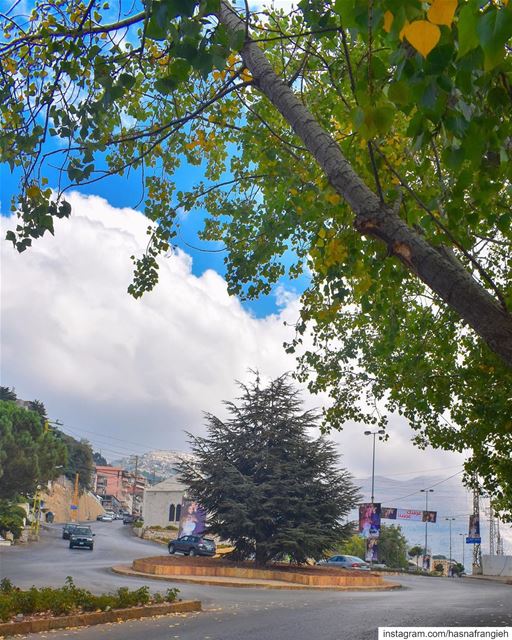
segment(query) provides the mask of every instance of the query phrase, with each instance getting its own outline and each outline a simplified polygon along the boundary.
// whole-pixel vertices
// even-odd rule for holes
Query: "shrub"
[[[151,596],[148,585],[132,591],[125,587],[119,588],[115,594],[103,594],[96,596],[86,589],[78,588],[74,583],[71,577],[67,577],[64,587],[57,589],[48,587],[40,588],[32,587],[28,590],[23,591],[17,588],[7,579],[0,581],[0,621],[6,622],[19,613],[26,615],[43,612],[50,612],[56,616],[69,614],[74,611],[104,611],[119,608],[125,608],[152,603],[172,602],[177,599],[178,589],[168,589],[166,595],[158,594]]]
[[[13,592],[15,588],[13,584],[10,580],[9,578],[5,577],[1,580],[0,585],[0,592],[3,593],[11,593]]]
[[[179,593],[179,589],[175,588],[170,588],[168,589],[167,589],[165,598],[167,602],[173,602],[176,600]]]

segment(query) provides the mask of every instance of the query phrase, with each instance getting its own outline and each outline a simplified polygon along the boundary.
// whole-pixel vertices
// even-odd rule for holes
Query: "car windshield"
[[[76,527],[73,533],[76,535],[91,535],[92,533],[90,529],[85,527]]]

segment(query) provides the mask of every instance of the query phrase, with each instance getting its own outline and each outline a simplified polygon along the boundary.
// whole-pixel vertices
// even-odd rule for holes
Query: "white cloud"
[[[71,195],[73,214],[70,220],[57,222],[55,238],[49,236],[35,242],[32,248],[20,255],[2,240],[2,385],[15,387],[20,398],[44,400],[51,418],[60,418],[74,434],[90,438],[109,458],[150,449],[182,449],[186,447],[185,431],[203,433],[202,411],[223,414],[222,400],[237,397],[235,379],[247,381],[250,369],[259,369],[264,380],[294,369],[295,360],[282,349],[282,343],[292,337],[293,327],[283,325],[285,320],[292,324],[297,320],[299,305],[297,297],[281,289],[276,292],[281,311],[264,318],[256,318],[243,308],[238,299],[228,296],[226,283],[219,274],[209,269],[199,277],[192,273],[192,257],[181,251],[162,261],[159,286],[137,302],[126,293],[133,272],[129,255],[141,253],[146,243],[147,218],[132,209],[114,209],[103,198]],[[404,421],[392,419],[392,441],[378,444],[376,469],[379,474],[438,469],[450,468],[462,459],[456,454],[417,451],[410,443],[410,431]],[[345,431],[333,436],[344,454],[343,463],[358,476],[368,475],[371,469],[371,444],[361,425],[348,425]],[[308,406],[319,406],[325,398],[306,397]],[[3,226],[12,226],[15,221],[3,219]]]

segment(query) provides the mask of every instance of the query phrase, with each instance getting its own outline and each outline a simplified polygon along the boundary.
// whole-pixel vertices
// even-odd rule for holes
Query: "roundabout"
[[[381,575],[366,571],[353,571],[321,566],[298,566],[281,563],[276,563],[264,568],[257,568],[251,563],[236,563],[221,559],[180,556],[154,556],[135,559],[130,566],[124,565],[113,567],[113,571],[121,574],[178,582],[187,582],[220,586],[253,587],[277,589],[300,589],[357,591],[368,590],[387,590],[399,588],[400,585],[384,580]]]

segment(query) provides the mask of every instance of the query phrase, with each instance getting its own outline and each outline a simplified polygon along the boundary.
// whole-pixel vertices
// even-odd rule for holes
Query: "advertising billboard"
[[[480,529],[480,525],[479,516],[473,514],[469,516],[469,530],[468,535],[466,538],[466,543],[471,544],[480,544],[481,542]]]
[[[380,533],[381,509],[380,503],[364,503],[359,506],[359,533],[362,538],[378,538]]]
[[[378,562],[378,542],[379,542],[378,538],[368,538],[366,542],[366,546],[365,559],[366,562]]]
[[[400,509],[388,507],[382,507],[381,512],[381,519],[403,520],[427,522],[436,523],[437,519],[437,511],[427,511],[408,509]]]
[[[195,501],[188,499],[184,499],[182,502],[181,514],[179,526],[178,537],[189,535],[202,535],[206,528],[206,511]]]

